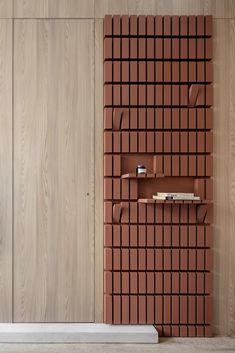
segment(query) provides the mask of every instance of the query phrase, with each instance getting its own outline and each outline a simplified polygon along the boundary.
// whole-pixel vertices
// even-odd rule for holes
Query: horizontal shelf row
[[[104,248],[104,270],[109,271],[114,270],[121,271],[119,270],[130,271],[181,271],[211,271],[213,262],[213,253],[211,249],[164,249],[138,248],[136,249],[132,248],[128,249],[110,248]]]
[[[157,296],[149,295],[145,296],[125,295],[122,296],[118,295],[106,295],[104,297],[104,315],[106,323],[121,324],[126,324],[130,323],[135,324],[151,324],[160,325],[164,324],[183,325],[205,325],[210,324],[212,316],[212,298],[209,296],[187,296],[183,295],[179,296]]]
[[[164,59],[169,60],[173,59],[180,60],[178,59],[185,60],[189,59],[198,60],[212,60],[212,38],[145,38],[141,37],[131,38],[119,38],[115,37],[111,38],[106,37],[104,40],[104,60],[123,59],[131,59],[140,60],[149,59],[153,60],[158,59]]]
[[[180,36],[212,36],[212,16],[159,16],[161,15],[154,16],[150,15],[146,16],[142,15],[138,16],[134,15],[130,16],[126,15],[121,16],[119,15],[106,15],[104,19],[104,37],[109,36]]]
[[[213,170],[213,159],[212,155],[198,155],[175,155],[177,154],[171,155],[164,155],[160,154],[154,156],[155,163],[155,167],[154,172],[161,174],[164,174],[165,177],[171,176],[198,177],[211,177]],[[104,160],[105,176],[111,176],[113,171],[113,176],[119,176],[118,163],[118,158],[114,155],[104,155]],[[108,163],[110,163],[109,160],[113,161],[113,165]],[[141,156],[139,160],[141,164]]]
[[[111,224],[115,223],[132,224],[191,224],[204,223],[208,224],[212,223],[213,212],[212,211],[212,204],[206,205],[175,204],[146,204],[134,202],[122,202],[118,204],[114,202],[108,201],[104,201],[104,223]],[[114,205],[120,205],[121,211],[121,215],[120,220],[117,220],[113,211]],[[202,222],[200,222],[198,218],[200,218],[203,216]]]
[[[186,84],[178,85],[172,85],[166,84],[162,85],[156,84],[155,85],[149,84],[138,85],[134,84],[130,85],[126,84],[104,84],[104,106],[125,107],[161,107],[188,107],[190,103],[190,99],[189,90],[191,86]],[[200,89],[196,98],[194,106],[204,107],[210,107],[213,103],[213,89],[212,85],[209,84],[205,85],[200,85]]]
[[[212,290],[212,272],[120,272],[104,271],[104,293],[109,294],[128,294],[132,295],[147,294],[157,294],[155,295],[164,294],[171,294],[175,295],[179,294],[196,295],[204,295],[209,294]]]
[[[122,201],[129,200],[134,200],[140,203],[178,204],[206,204],[211,203],[213,196],[213,190],[212,179],[196,179],[192,181],[190,186],[195,195],[200,197],[200,200],[154,200],[152,198],[153,193],[160,192],[164,192],[167,190],[171,190],[171,192],[180,192],[176,190],[177,189],[172,190],[173,181],[171,181],[169,185],[169,180],[162,178],[162,175],[158,174],[147,174],[150,176],[154,176],[151,181],[153,182],[150,184],[149,177],[144,177],[144,175],[141,177],[136,177],[134,173],[130,174],[123,175],[124,178],[118,178],[104,177],[104,200],[118,200]],[[155,175],[160,175],[160,178],[156,178]],[[133,175],[134,176],[129,178],[129,175]],[[162,183],[158,182],[161,178]],[[144,186],[141,182],[145,182]]]
[[[213,149],[213,133],[209,131],[156,131],[158,132],[149,131],[104,131],[104,153],[130,153],[128,152],[137,153],[173,153],[177,154],[182,153],[190,153],[194,154],[203,153],[212,153]]]
[[[137,130],[185,130],[201,130],[199,129],[209,130],[213,128],[213,113],[212,108],[136,108],[130,108],[123,107],[119,108],[104,108],[104,129]]]
[[[104,224],[104,247],[147,247],[156,247],[189,248],[193,247],[204,248],[212,246],[212,227],[210,226],[198,225],[196,226],[176,225],[118,225]]]
[[[155,158],[155,172],[162,173],[166,176],[194,176],[207,177],[212,176],[213,172],[213,157],[210,155],[163,155],[157,155],[153,158]]]
[[[213,70],[212,61],[180,61],[140,61],[106,61],[104,64],[104,83],[137,83],[141,84],[146,82],[151,83],[159,83],[166,82],[174,84],[179,82],[184,83],[204,82],[211,83],[213,79]]]

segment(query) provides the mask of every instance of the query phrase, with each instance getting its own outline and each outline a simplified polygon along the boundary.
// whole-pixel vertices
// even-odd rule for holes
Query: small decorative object
[[[143,165],[138,165],[136,168],[136,173],[139,174],[146,174],[147,172],[147,170],[145,166]]]

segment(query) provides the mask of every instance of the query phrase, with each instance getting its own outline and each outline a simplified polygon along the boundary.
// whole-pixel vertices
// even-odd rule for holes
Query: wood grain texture
[[[235,109],[234,102],[235,80],[235,64],[234,60],[235,52],[235,20],[216,20],[214,23],[215,39],[214,44],[214,91],[215,95],[214,118],[214,191],[215,198],[214,207],[214,323],[216,333],[231,335],[235,335],[235,278],[234,274],[235,270],[235,239],[234,235],[235,231],[235,128]]]
[[[0,20],[0,322],[11,322],[12,318],[12,20]]]
[[[14,143],[15,147],[14,164],[15,175],[14,190],[15,195],[14,210],[14,322],[88,322],[94,320],[94,26],[93,21],[60,20],[19,20],[15,22],[14,63],[14,96]]]
[[[12,18],[13,13],[12,13],[13,8],[12,4],[13,6],[13,0],[0,0],[0,18]]]
[[[198,14],[207,15],[212,15],[216,18],[235,18],[235,2],[231,0],[195,0],[133,0],[95,0],[95,18],[101,18],[108,14],[130,14],[161,15],[200,15]]]
[[[103,83],[103,20],[96,20],[95,23],[95,78],[96,85],[95,86],[95,148],[95,322],[103,322]]]
[[[103,77],[103,53],[102,49],[103,35],[103,20],[96,20],[95,23],[95,82],[97,82],[95,89],[95,108],[96,106],[95,115],[95,322],[103,322],[103,91],[102,87]]]
[[[39,0],[14,0],[14,17],[17,18],[94,18],[94,0]]]

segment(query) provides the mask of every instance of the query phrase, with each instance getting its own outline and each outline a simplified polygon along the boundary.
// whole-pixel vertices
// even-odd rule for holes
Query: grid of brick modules
[[[213,122],[212,109],[213,97],[212,82],[213,78],[212,61],[212,16],[119,16],[105,16],[104,23],[104,322],[115,324],[154,324],[162,336],[210,336],[212,315],[212,249],[212,151],[213,147],[212,134]],[[153,201],[152,195],[158,191],[177,192],[193,192],[201,198],[199,202],[171,201]],[[148,174],[140,176],[135,175],[136,165],[146,165]]]

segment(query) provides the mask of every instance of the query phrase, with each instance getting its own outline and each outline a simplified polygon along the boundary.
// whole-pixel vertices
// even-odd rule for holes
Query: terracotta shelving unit
[[[212,181],[213,169],[213,98],[212,33],[212,16],[105,16],[104,23],[104,322],[111,324],[154,324],[161,336],[210,336],[212,332],[212,257],[213,185]],[[189,192],[199,196],[201,200],[154,200],[151,196],[157,192]],[[144,165],[147,169],[147,174],[136,175],[136,165]]]

